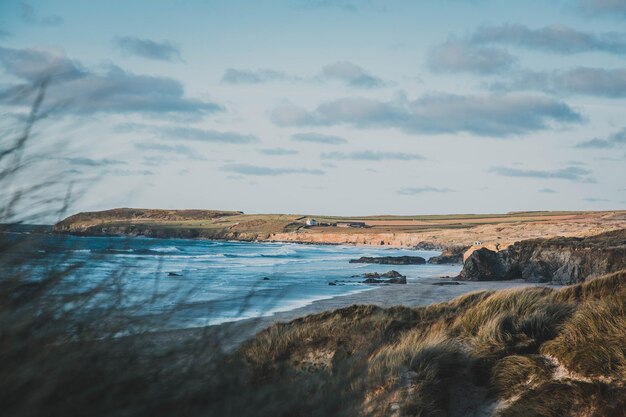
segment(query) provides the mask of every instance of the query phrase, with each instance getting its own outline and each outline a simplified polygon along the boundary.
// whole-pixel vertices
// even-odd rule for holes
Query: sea
[[[104,305],[107,297],[119,297],[120,302],[138,315],[149,317],[167,317],[167,328],[190,328],[270,315],[298,308],[318,300],[360,292],[375,291],[382,286],[403,284],[364,284],[362,274],[368,272],[384,273],[394,269],[407,277],[408,285],[427,279],[459,273],[458,265],[385,265],[349,263],[350,260],[365,256],[420,256],[428,259],[440,252],[371,246],[327,245],[285,243],[245,242],[180,239],[162,239],[139,237],[82,237],[33,232],[21,230],[3,234],[13,243],[14,257],[26,265],[31,279],[39,279],[56,271],[68,271],[61,291],[78,292],[97,288]]]

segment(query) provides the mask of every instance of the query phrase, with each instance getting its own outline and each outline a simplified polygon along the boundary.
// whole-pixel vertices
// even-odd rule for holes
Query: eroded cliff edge
[[[477,249],[466,260],[457,280],[502,280],[523,279],[530,282],[538,282],[558,284],[571,284],[581,282],[586,279],[617,271],[626,268],[626,229],[622,229],[584,238],[563,237],[547,239],[532,239],[518,242],[498,252],[485,248]]]

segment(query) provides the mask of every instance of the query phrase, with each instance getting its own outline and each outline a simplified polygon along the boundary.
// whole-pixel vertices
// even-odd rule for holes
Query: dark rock
[[[426,262],[424,258],[417,256],[402,256],[396,257],[387,256],[383,257],[362,257],[358,259],[353,259],[348,262],[353,263],[362,263],[375,264],[398,265],[416,265],[425,264]]]
[[[391,270],[381,275],[381,277],[390,278],[405,278],[407,277],[394,270]]]
[[[327,283],[329,284],[327,285],[331,286],[335,286],[337,285],[336,281],[331,281]]]
[[[500,252],[496,252],[483,248],[472,253],[465,262],[462,270],[457,279],[475,281],[521,279],[531,282],[550,282],[554,284],[571,284],[584,281],[590,278],[626,269],[626,229],[623,229],[583,238],[569,238],[535,239],[518,242]]]
[[[268,277],[263,277],[263,280],[270,280],[270,278]]]
[[[442,254],[440,255],[429,258],[427,262],[430,264],[459,264],[463,263],[463,255],[469,247],[461,246],[452,246],[454,247],[449,247],[443,250]]]
[[[430,285],[440,286],[457,285],[464,285],[460,282],[456,281],[445,281],[443,282],[435,282]]]
[[[407,284],[407,280],[405,276],[400,276],[402,277],[392,278],[386,281],[387,283],[394,284]]]
[[[181,277],[182,275],[182,274],[174,272],[170,272],[169,271],[168,276],[175,277]]]
[[[507,267],[502,257],[497,253],[486,248],[482,248],[475,251],[468,257],[458,278],[462,280],[479,281],[489,281],[513,279],[510,275]]]
[[[368,278],[362,282],[364,283],[371,284],[378,284],[382,283],[393,284],[406,284],[407,282],[406,277],[394,270],[388,272],[383,274],[373,273],[367,273],[363,274],[363,277]],[[388,278],[390,279],[384,280],[378,278]]]
[[[414,246],[414,249],[419,250],[442,250],[442,246],[441,245],[428,242],[421,242]]]
[[[395,270],[392,270],[385,273],[381,274],[380,274],[376,272],[370,273],[365,273],[361,275],[365,278],[407,278]]]
[[[430,264],[459,264],[463,262],[463,258],[462,254],[460,255],[442,255],[444,254],[440,255],[429,258],[427,262]]]

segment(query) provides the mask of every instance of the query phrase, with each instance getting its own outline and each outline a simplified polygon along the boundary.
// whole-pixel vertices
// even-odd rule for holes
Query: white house
[[[318,224],[318,222],[314,219],[311,218],[306,220],[306,225],[309,226],[317,226]]]

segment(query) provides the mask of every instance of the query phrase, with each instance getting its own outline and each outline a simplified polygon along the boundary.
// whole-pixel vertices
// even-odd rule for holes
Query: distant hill
[[[501,250],[520,240],[561,236],[570,237],[582,237],[619,229],[626,229],[626,211],[596,212],[526,212],[503,214],[473,214],[394,216],[389,215],[344,217],[291,214],[245,214],[239,211],[201,210],[169,210],[119,208],[105,211],[79,213],[63,220],[53,227],[54,232],[81,235],[117,235],[174,238],[195,238],[252,241],[274,241],[329,244],[387,245],[431,249],[469,247],[473,249],[484,247],[494,250]],[[318,226],[307,226],[306,219],[316,219]],[[344,227],[351,222],[358,222],[366,227]]]

